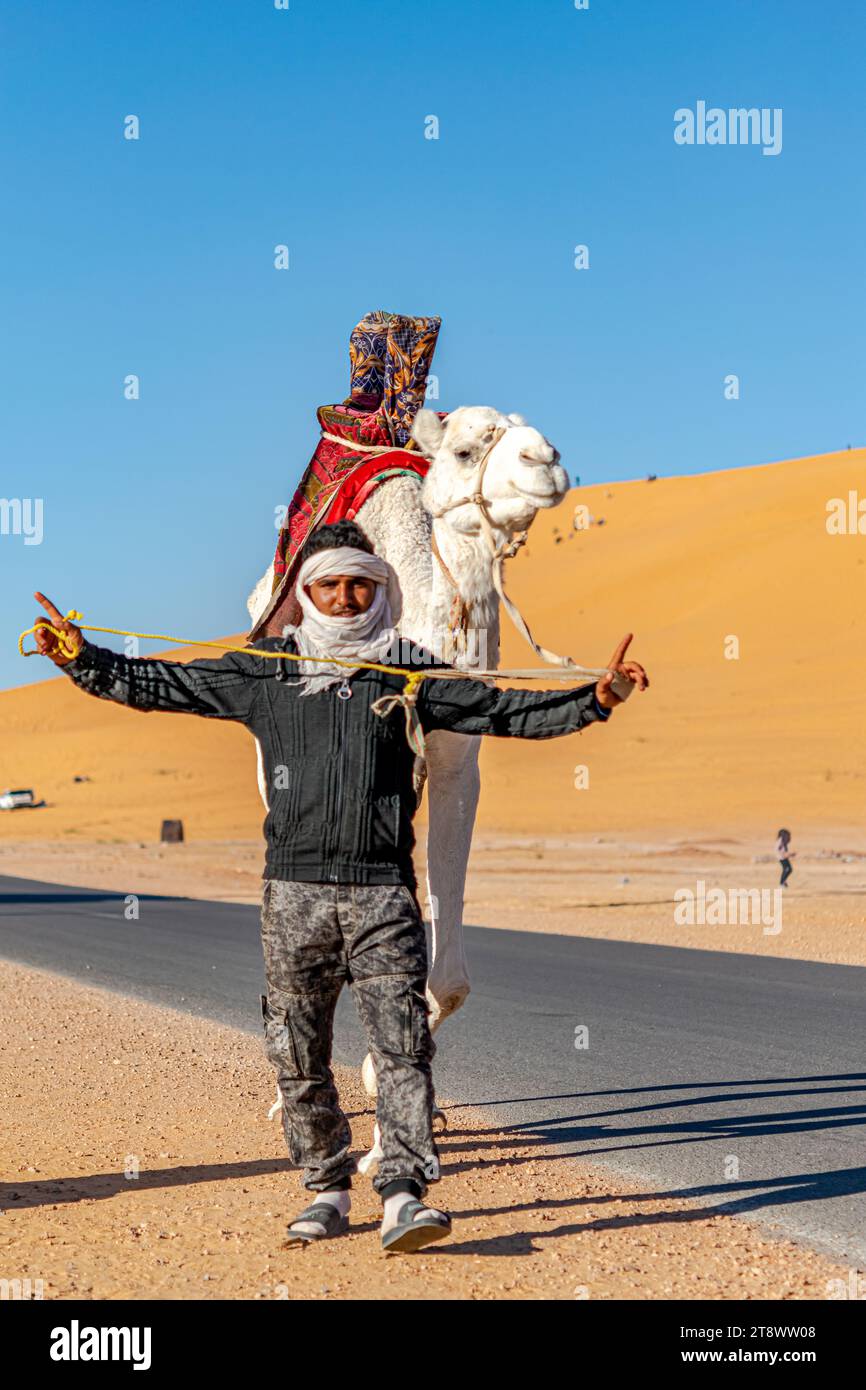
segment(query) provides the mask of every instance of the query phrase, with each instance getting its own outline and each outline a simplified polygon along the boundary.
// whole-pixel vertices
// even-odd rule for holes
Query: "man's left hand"
[[[625,653],[633,638],[633,634],[627,634],[619,643],[608,665],[608,673],[598,681],[596,688],[596,697],[600,706],[605,709],[612,709],[623,702],[623,698],[613,692],[612,685],[615,676],[619,676],[629,681],[642,691],[649,687],[649,680],[643,667],[637,662],[624,660]]]

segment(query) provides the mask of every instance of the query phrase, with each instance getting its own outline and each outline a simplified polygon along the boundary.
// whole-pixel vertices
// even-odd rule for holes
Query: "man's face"
[[[374,599],[376,585],[372,580],[358,576],[340,575],[328,575],[311,583],[305,587],[319,613],[332,617],[352,617],[364,612],[369,608]]]

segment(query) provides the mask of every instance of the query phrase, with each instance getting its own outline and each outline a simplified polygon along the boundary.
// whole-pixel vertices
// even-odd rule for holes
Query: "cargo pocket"
[[[265,1050],[269,1060],[282,1073],[293,1078],[298,1078],[302,1075],[297,1044],[288,1010],[281,1010],[274,1016],[266,995],[261,995]]]
[[[435,1045],[430,1034],[428,1020],[429,1007],[423,990],[413,988],[406,995],[403,1005],[403,1050],[407,1055],[418,1058],[431,1058],[435,1050]]]
[[[423,915],[416,895],[404,884],[398,885],[398,891],[403,900],[410,908],[413,915],[423,920]]]

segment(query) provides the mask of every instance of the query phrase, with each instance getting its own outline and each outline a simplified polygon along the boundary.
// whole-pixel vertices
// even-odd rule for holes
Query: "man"
[[[388,590],[396,577],[352,521],[315,530],[303,549],[296,590],[303,622],[255,645],[255,650],[181,664],[153,659],[129,659],[92,644],[41,594],[35,595],[77,655],[65,657],[54,634],[39,628],[36,643],[83,691],[139,709],[184,712],[241,722],[261,744],[269,797],[261,931],[268,993],[262,999],[266,1054],[277,1069],[285,1137],[293,1163],[305,1165],[304,1184],[317,1198],[289,1227],[290,1240],[302,1242],[338,1235],[348,1229],[349,1191],[356,1166],[348,1123],[340,1108],[330,1066],[334,1009],[343,984],[349,982],[373,1058],[378,1082],[377,1114],[383,1152],[374,1185],[384,1202],[381,1242],[386,1251],[416,1250],[451,1231],[447,1214],[422,1204],[428,1185],[440,1176],[432,1129],[432,1043],[425,1000],[426,945],[412,861],[416,798],[404,710],[387,697],[403,693],[402,675],[328,663],[323,657],[386,664],[395,639]],[[608,673],[595,686],[540,692],[501,690],[477,681],[429,678],[422,681],[415,708],[422,729],[533,738],[566,734],[608,717],[621,698],[611,689],[647,688],[643,667],[623,660],[630,636],[619,644]],[[261,658],[258,651],[297,652],[302,663]],[[392,707],[387,715],[370,708],[382,698]]]

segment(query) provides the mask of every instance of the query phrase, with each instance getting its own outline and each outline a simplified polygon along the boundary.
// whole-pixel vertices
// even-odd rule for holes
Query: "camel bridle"
[[[497,545],[495,533],[495,524],[490,514],[488,501],[483,494],[483,481],[492,452],[506,433],[508,427],[500,426],[495,429],[491,440],[478,464],[474,492],[450,502],[432,513],[433,523],[431,538],[433,554],[455,592],[455,598],[451,614],[452,632],[466,634],[469,624],[469,608],[460,591],[459,586],[440,553],[435,534],[435,522],[451,510],[464,505],[474,505],[478,509],[481,531],[488,545],[492,563],[492,576],[495,589],[514,625],[540,658],[551,665],[574,666],[571,658],[557,655],[537,643],[519,609],[507,595],[504,588],[503,567],[505,559],[513,557],[527,541],[528,529],[517,532],[507,541]]]

